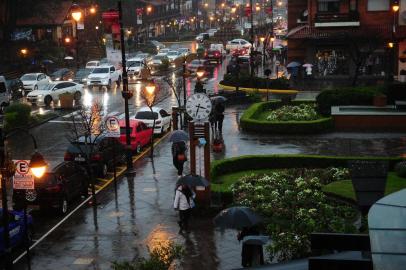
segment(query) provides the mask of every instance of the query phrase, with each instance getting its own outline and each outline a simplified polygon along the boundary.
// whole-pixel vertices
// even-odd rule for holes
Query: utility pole
[[[122,78],[123,88],[122,95],[125,101],[125,116],[126,138],[126,153],[127,173],[132,173],[133,171],[132,155],[131,146],[130,128],[129,111],[129,99],[134,95],[129,91],[128,86],[128,78],[126,64],[125,48],[124,35],[123,19],[122,10],[122,4],[120,0],[118,2],[119,21],[120,29],[121,55],[122,53]]]
[[[250,0],[250,22],[251,26],[250,31],[251,47],[250,52],[250,74],[252,78],[254,75],[254,60],[253,56],[254,40],[254,30],[253,13],[253,0]]]

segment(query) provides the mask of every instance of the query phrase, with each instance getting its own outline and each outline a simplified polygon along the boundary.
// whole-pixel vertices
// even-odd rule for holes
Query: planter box
[[[73,95],[71,96],[61,96],[60,99],[60,107],[64,109],[72,109],[73,107],[73,103],[74,99]]]
[[[387,105],[387,97],[385,95],[381,95],[379,96],[374,96],[373,101],[373,105],[377,107],[383,107]]]

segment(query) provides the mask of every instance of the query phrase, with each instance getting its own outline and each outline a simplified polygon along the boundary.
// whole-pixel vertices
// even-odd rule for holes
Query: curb
[[[239,87],[238,90],[240,91],[253,92],[268,93],[268,92],[274,94],[296,94],[300,92],[298,90],[282,89],[271,89],[257,88]],[[222,90],[229,91],[236,91],[236,87],[222,84],[219,83],[218,85]]]

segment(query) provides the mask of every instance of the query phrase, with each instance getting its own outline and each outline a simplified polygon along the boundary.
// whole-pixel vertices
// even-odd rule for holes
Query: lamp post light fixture
[[[197,81],[195,85],[195,93],[205,93],[205,88],[204,90],[203,85],[201,81],[201,80],[204,76],[206,72],[204,68],[200,67],[199,67],[196,72],[197,77]]]
[[[156,88],[157,88],[154,82],[150,81],[145,87],[145,90],[143,96],[145,100],[147,107],[149,108],[153,118],[152,132],[151,141],[150,157],[152,161],[153,160],[154,152],[154,133],[156,121],[156,119],[154,116],[153,107],[155,103],[157,94],[156,93]]]
[[[25,57],[28,53],[28,49],[24,48],[20,50],[20,53]]]
[[[92,8],[91,6],[89,10],[90,14],[96,14],[97,10],[95,6],[92,6]]]
[[[82,11],[80,7],[78,5],[74,4],[71,9],[71,16],[75,22],[76,28],[76,62],[78,70],[80,66],[79,59],[79,46],[78,42],[79,38],[78,25],[79,22],[82,18]]]

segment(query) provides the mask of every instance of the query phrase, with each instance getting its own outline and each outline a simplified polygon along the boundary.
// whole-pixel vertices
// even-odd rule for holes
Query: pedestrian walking
[[[187,147],[185,142],[183,141],[178,141],[180,142],[175,142],[172,144],[172,148],[173,164],[177,170],[177,173],[179,177],[181,177],[183,173],[184,164],[187,160],[186,153]]]
[[[175,210],[179,211],[179,222],[178,220],[179,228],[179,233],[182,233],[184,231],[189,232],[189,220],[191,213],[192,208],[195,206],[194,199],[196,195],[195,194],[188,185],[179,185],[176,190],[175,192],[174,207]]]
[[[245,267],[249,267],[261,265],[264,265],[263,250],[263,249],[262,245],[255,245],[243,243],[241,257],[242,255],[242,266]],[[258,230],[254,227],[246,227],[242,229],[242,231],[238,234],[237,238],[240,242],[244,237],[254,235],[259,235],[259,234]]]
[[[217,124],[217,126],[219,134],[222,134],[222,129],[224,117],[225,105],[224,106],[223,102],[218,102],[217,104],[216,102],[214,109],[214,113]]]

